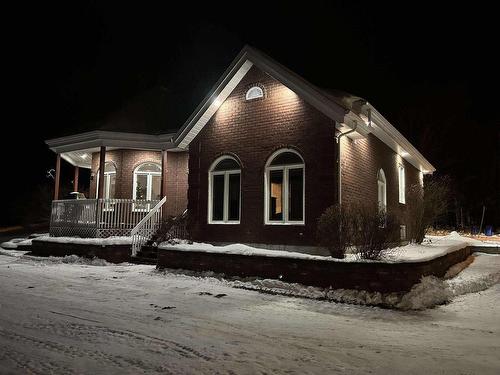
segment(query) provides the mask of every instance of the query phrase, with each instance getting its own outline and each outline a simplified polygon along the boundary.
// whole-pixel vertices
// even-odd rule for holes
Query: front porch
[[[96,131],[47,141],[48,146],[56,153],[54,196],[52,204],[50,222],[50,237],[104,238],[111,237],[131,237],[133,255],[156,234],[161,225],[170,217],[178,216],[186,210],[187,202],[187,167],[188,157],[186,152],[176,149],[170,141],[171,135],[156,136],[102,131]],[[74,166],[74,175],[71,187],[76,199],[61,199],[61,164],[63,160]],[[84,185],[79,182],[80,168],[90,169],[90,181],[85,181],[90,190],[84,197],[79,189]]]
[[[79,199],[77,200],[53,200],[52,205],[50,224],[50,236],[59,237],[104,238],[114,236],[130,236],[134,228],[152,211],[159,223],[162,215],[164,199],[162,201],[156,200],[114,199]]]

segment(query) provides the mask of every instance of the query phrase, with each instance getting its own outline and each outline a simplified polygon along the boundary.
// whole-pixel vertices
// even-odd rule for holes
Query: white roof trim
[[[372,133],[395,151],[399,155],[425,174],[429,173],[433,173],[436,169],[400,132],[381,114],[371,105],[368,105],[371,111],[372,123]]]
[[[209,93],[175,136],[175,144],[181,148],[186,148],[206,124],[217,110],[220,105],[229,95],[249,70],[253,64],[271,76],[279,81],[293,91],[307,102],[335,121],[343,121],[346,110],[341,106],[329,99],[313,86],[302,78],[270,58],[250,47],[246,46],[242,50]]]
[[[86,150],[96,148],[103,146],[115,148],[141,149],[146,150],[163,150],[173,148],[172,138],[174,134],[153,135],[134,133],[114,132],[99,130],[47,140],[46,143],[52,151],[60,154],[73,151]]]

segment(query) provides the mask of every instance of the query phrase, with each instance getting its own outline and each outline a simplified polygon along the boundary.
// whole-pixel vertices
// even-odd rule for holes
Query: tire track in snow
[[[65,337],[69,337],[94,343],[120,342],[127,346],[139,348],[143,348],[154,353],[158,353],[164,351],[173,351],[183,358],[196,358],[210,361],[214,359],[188,346],[172,340],[141,334],[127,330],[119,330],[97,325],[88,325],[76,323],[60,324],[62,323],[44,323],[42,324],[36,324],[24,325],[24,328],[39,330],[44,330]]]

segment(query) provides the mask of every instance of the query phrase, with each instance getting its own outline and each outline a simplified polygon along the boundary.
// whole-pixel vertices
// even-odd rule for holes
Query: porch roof
[[[176,134],[172,133],[157,135],[135,133],[115,132],[109,131],[98,130],[47,140],[46,143],[52,151],[61,154],[61,157],[73,165],[84,168],[91,168],[91,153],[95,152],[99,152],[101,146],[105,146],[109,150],[118,149],[165,150],[175,148],[171,138]]]

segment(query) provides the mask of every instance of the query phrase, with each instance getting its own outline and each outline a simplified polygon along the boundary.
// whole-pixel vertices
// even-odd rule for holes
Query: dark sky
[[[476,216],[477,208],[487,203],[490,213],[498,203],[498,150],[500,143],[498,104],[498,56],[499,42],[494,10],[478,2],[465,7],[456,2],[447,4],[418,2],[381,5],[377,2],[301,2],[301,6],[292,6],[290,1],[277,4],[254,2],[206,2],[201,6],[189,2],[185,8],[166,1],[157,6],[140,2],[128,5],[124,2],[89,1],[28,5],[7,12],[5,58],[10,66],[2,72],[9,88],[8,114],[5,118],[2,154],[4,163],[3,196],[23,200],[46,181],[45,171],[54,165],[55,156],[43,144],[44,139],[91,129],[108,114],[121,108],[134,97],[159,86],[168,94],[167,111],[171,112],[172,123],[166,128],[179,127],[243,46],[249,44],[258,48],[318,86],[341,89],[366,98],[416,145],[441,173],[452,175],[460,197]],[[64,179],[67,184],[71,177],[68,172]]]

